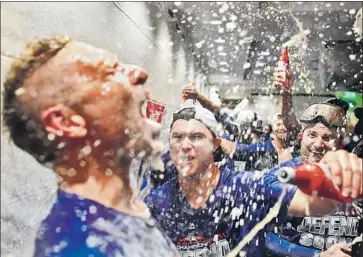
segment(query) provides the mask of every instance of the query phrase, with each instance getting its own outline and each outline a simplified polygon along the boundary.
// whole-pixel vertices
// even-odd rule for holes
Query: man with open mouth
[[[333,213],[336,209],[338,203],[332,200],[315,196],[308,196],[294,186],[282,183],[278,179],[276,175],[279,167],[265,172],[239,172],[227,166],[220,169],[214,163],[213,154],[222,140],[218,136],[218,125],[213,113],[199,106],[187,106],[173,114],[169,139],[171,158],[178,171],[178,177],[173,178],[161,186],[152,190],[146,199],[148,205],[153,215],[174,243],[183,256],[226,256],[256,225],[260,221],[266,217],[273,206],[277,203],[281,203],[281,207],[277,217],[271,224],[284,224],[287,216],[307,216],[306,210],[317,216]],[[342,150],[336,152],[330,151],[326,153],[320,162],[326,164],[334,175],[333,180],[341,183],[341,191],[354,199],[363,192],[361,185],[352,181],[352,175],[357,178],[362,175],[362,160],[350,153]],[[244,256],[264,256],[265,229],[261,229],[242,249]],[[354,191],[346,192],[348,186]],[[343,167],[348,170],[343,174]]]
[[[291,257],[295,256],[304,257],[313,257],[318,256],[322,257],[337,256],[347,257],[350,256],[356,257],[360,256],[357,251],[353,251],[349,243],[355,238],[361,235],[362,231],[362,210],[355,201],[353,204],[345,204],[334,213],[328,216],[322,218],[311,214],[301,217],[288,217],[286,223],[272,230],[267,234],[266,241],[266,251],[265,255],[269,257]],[[301,156],[280,164],[279,167],[295,167],[302,163],[320,163],[328,151],[336,151],[344,146],[342,143],[345,135],[346,117],[346,113],[349,107],[345,101],[335,98],[321,103],[316,103],[309,106],[302,112],[299,121],[290,120],[287,124],[294,124],[295,127],[288,129],[292,130],[301,129],[297,136],[300,138],[300,150]],[[347,188],[345,194],[349,194],[352,188]],[[336,185],[341,185],[342,181],[338,181]],[[293,109],[291,101],[289,108]],[[361,184],[361,180],[354,183]],[[290,117],[283,116],[286,120]]]
[[[160,127],[155,123],[145,118],[141,111],[142,103],[148,99],[148,92],[144,86],[148,76],[145,70],[137,66],[123,64],[110,52],[65,36],[39,38],[28,43],[22,55],[14,61],[4,84],[4,119],[10,133],[10,137],[18,147],[32,155],[37,161],[51,168],[58,175],[58,185],[57,198],[49,214],[42,223],[37,235],[34,257],[65,257],[88,256],[101,257],[128,256],[132,257],[163,256],[179,256],[171,241],[159,230],[147,207],[138,196],[138,192],[130,183],[136,179],[130,169],[132,159],[136,156],[147,158],[163,150],[160,142],[156,140]]]

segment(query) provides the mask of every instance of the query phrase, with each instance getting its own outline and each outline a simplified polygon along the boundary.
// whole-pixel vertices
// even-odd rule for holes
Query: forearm
[[[199,93],[198,94],[196,99],[200,102],[203,107],[209,110],[214,113],[221,110],[221,107],[213,102],[209,99],[203,95]]]
[[[282,117],[284,124],[288,130],[293,132],[298,131],[300,131],[301,127],[301,125],[297,118],[295,114],[294,107],[293,108],[292,94],[290,90],[283,90],[281,96],[281,111]]]
[[[295,217],[314,216],[318,216],[316,217],[328,215],[333,213],[343,204],[336,201],[326,198],[315,196],[311,196],[307,195],[298,189],[296,192],[289,208],[289,215]]]

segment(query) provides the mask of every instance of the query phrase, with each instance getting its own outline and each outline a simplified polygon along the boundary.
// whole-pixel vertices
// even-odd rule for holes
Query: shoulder
[[[165,183],[160,186],[156,188],[151,189],[148,195],[146,196],[145,201],[149,208],[153,209],[154,208],[166,201],[167,201],[170,196],[171,196],[173,191],[175,190],[178,179],[178,177],[174,177]]]
[[[86,243],[88,236],[88,228],[84,229],[81,229],[81,224],[77,224],[76,219],[73,219],[66,216],[58,215],[55,213],[51,213],[42,223],[37,233],[35,245],[35,250],[34,257],[55,257],[78,256],[87,256],[92,253],[94,257],[104,257],[105,255],[95,249],[88,248]]]
[[[234,168],[233,168],[226,166],[222,168],[221,169],[221,176],[220,181],[218,186],[219,188],[224,187],[228,188],[231,187],[231,190],[234,191],[248,190],[249,186],[254,182],[256,182],[260,181],[263,176],[263,172],[259,171],[239,171]]]

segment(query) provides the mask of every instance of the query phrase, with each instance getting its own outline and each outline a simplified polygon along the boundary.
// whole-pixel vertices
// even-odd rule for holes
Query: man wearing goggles
[[[335,150],[340,147],[344,134],[343,134],[346,121],[345,110],[342,106],[346,102],[336,99],[323,103],[313,104],[306,108],[301,115],[300,119],[302,130],[298,135],[301,140],[301,157],[304,162],[319,162],[325,153],[330,150]],[[334,101],[336,103],[330,103]]]
[[[268,232],[266,240],[266,256],[273,257],[292,256],[307,257],[318,256],[322,257],[335,256],[359,256],[358,253],[351,249],[349,243],[361,233],[359,225],[362,221],[359,217],[360,209],[355,203],[353,204],[345,205],[337,212],[329,216],[323,218],[319,218],[312,216],[308,216],[300,218],[289,218],[285,225],[279,227],[274,233]],[[302,163],[310,162],[315,163],[321,162],[325,153],[331,151],[341,149],[344,129],[346,125],[346,112],[349,106],[344,101],[337,99],[331,99],[325,102],[313,104],[307,107],[301,114],[299,121],[296,118],[294,112],[285,112],[289,108],[293,111],[291,94],[286,88],[282,94],[282,98],[283,102],[282,107],[283,117],[290,130],[295,130],[301,140],[300,149],[301,156],[290,161],[280,164],[281,167],[294,167]],[[356,185],[361,184],[361,180],[357,180],[348,185],[336,180],[336,184],[343,189],[343,193],[349,194]],[[279,74],[275,74],[275,84],[279,86]],[[344,170],[343,176],[349,176],[349,170]],[[292,84],[290,73],[287,77]],[[335,227],[340,227],[345,229],[336,230]]]
[[[307,215],[306,209],[313,215],[329,214],[336,210],[336,202],[331,200],[313,196],[309,197],[294,186],[279,182],[275,174],[279,167],[265,172],[241,172],[226,166],[219,168],[215,166],[213,156],[221,141],[218,137],[218,124],[212,113],[198,106],[182,108],[173,115],[169,140],[171,159],[178,172],[178,177],[173,178],[159,187],[152,189],[145,200],[161,227],[173,241],[182,256],[226,256],[248,234],[258,221],[262,220],[277,201],[282,201],[280,211],[276,219],[272,223],[286,224],[285,220],[288,215],[301,217]],[[322,161],[337,175],[333,178],[341,181],[344,186],[352,183],[351,179],[342,176],[342,167],[350,168],[350,174],[361,174],[361,160],[352,154],[343,151],[331,152],[324,154]],[[265,241],[265,230],[261,230],[242,250],[246,256],[265,256],[262,246]],[[285,189],[287,194],[280,196]],[[358,196],[352,194],[353,199]],[[360,195],[362,189],[358,188]]]

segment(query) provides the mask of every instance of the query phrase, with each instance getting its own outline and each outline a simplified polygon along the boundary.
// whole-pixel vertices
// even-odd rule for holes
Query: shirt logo
[[[195,227],[194,223],[190,223],[188,226],[188,229],[193,230],[195,229]]]

